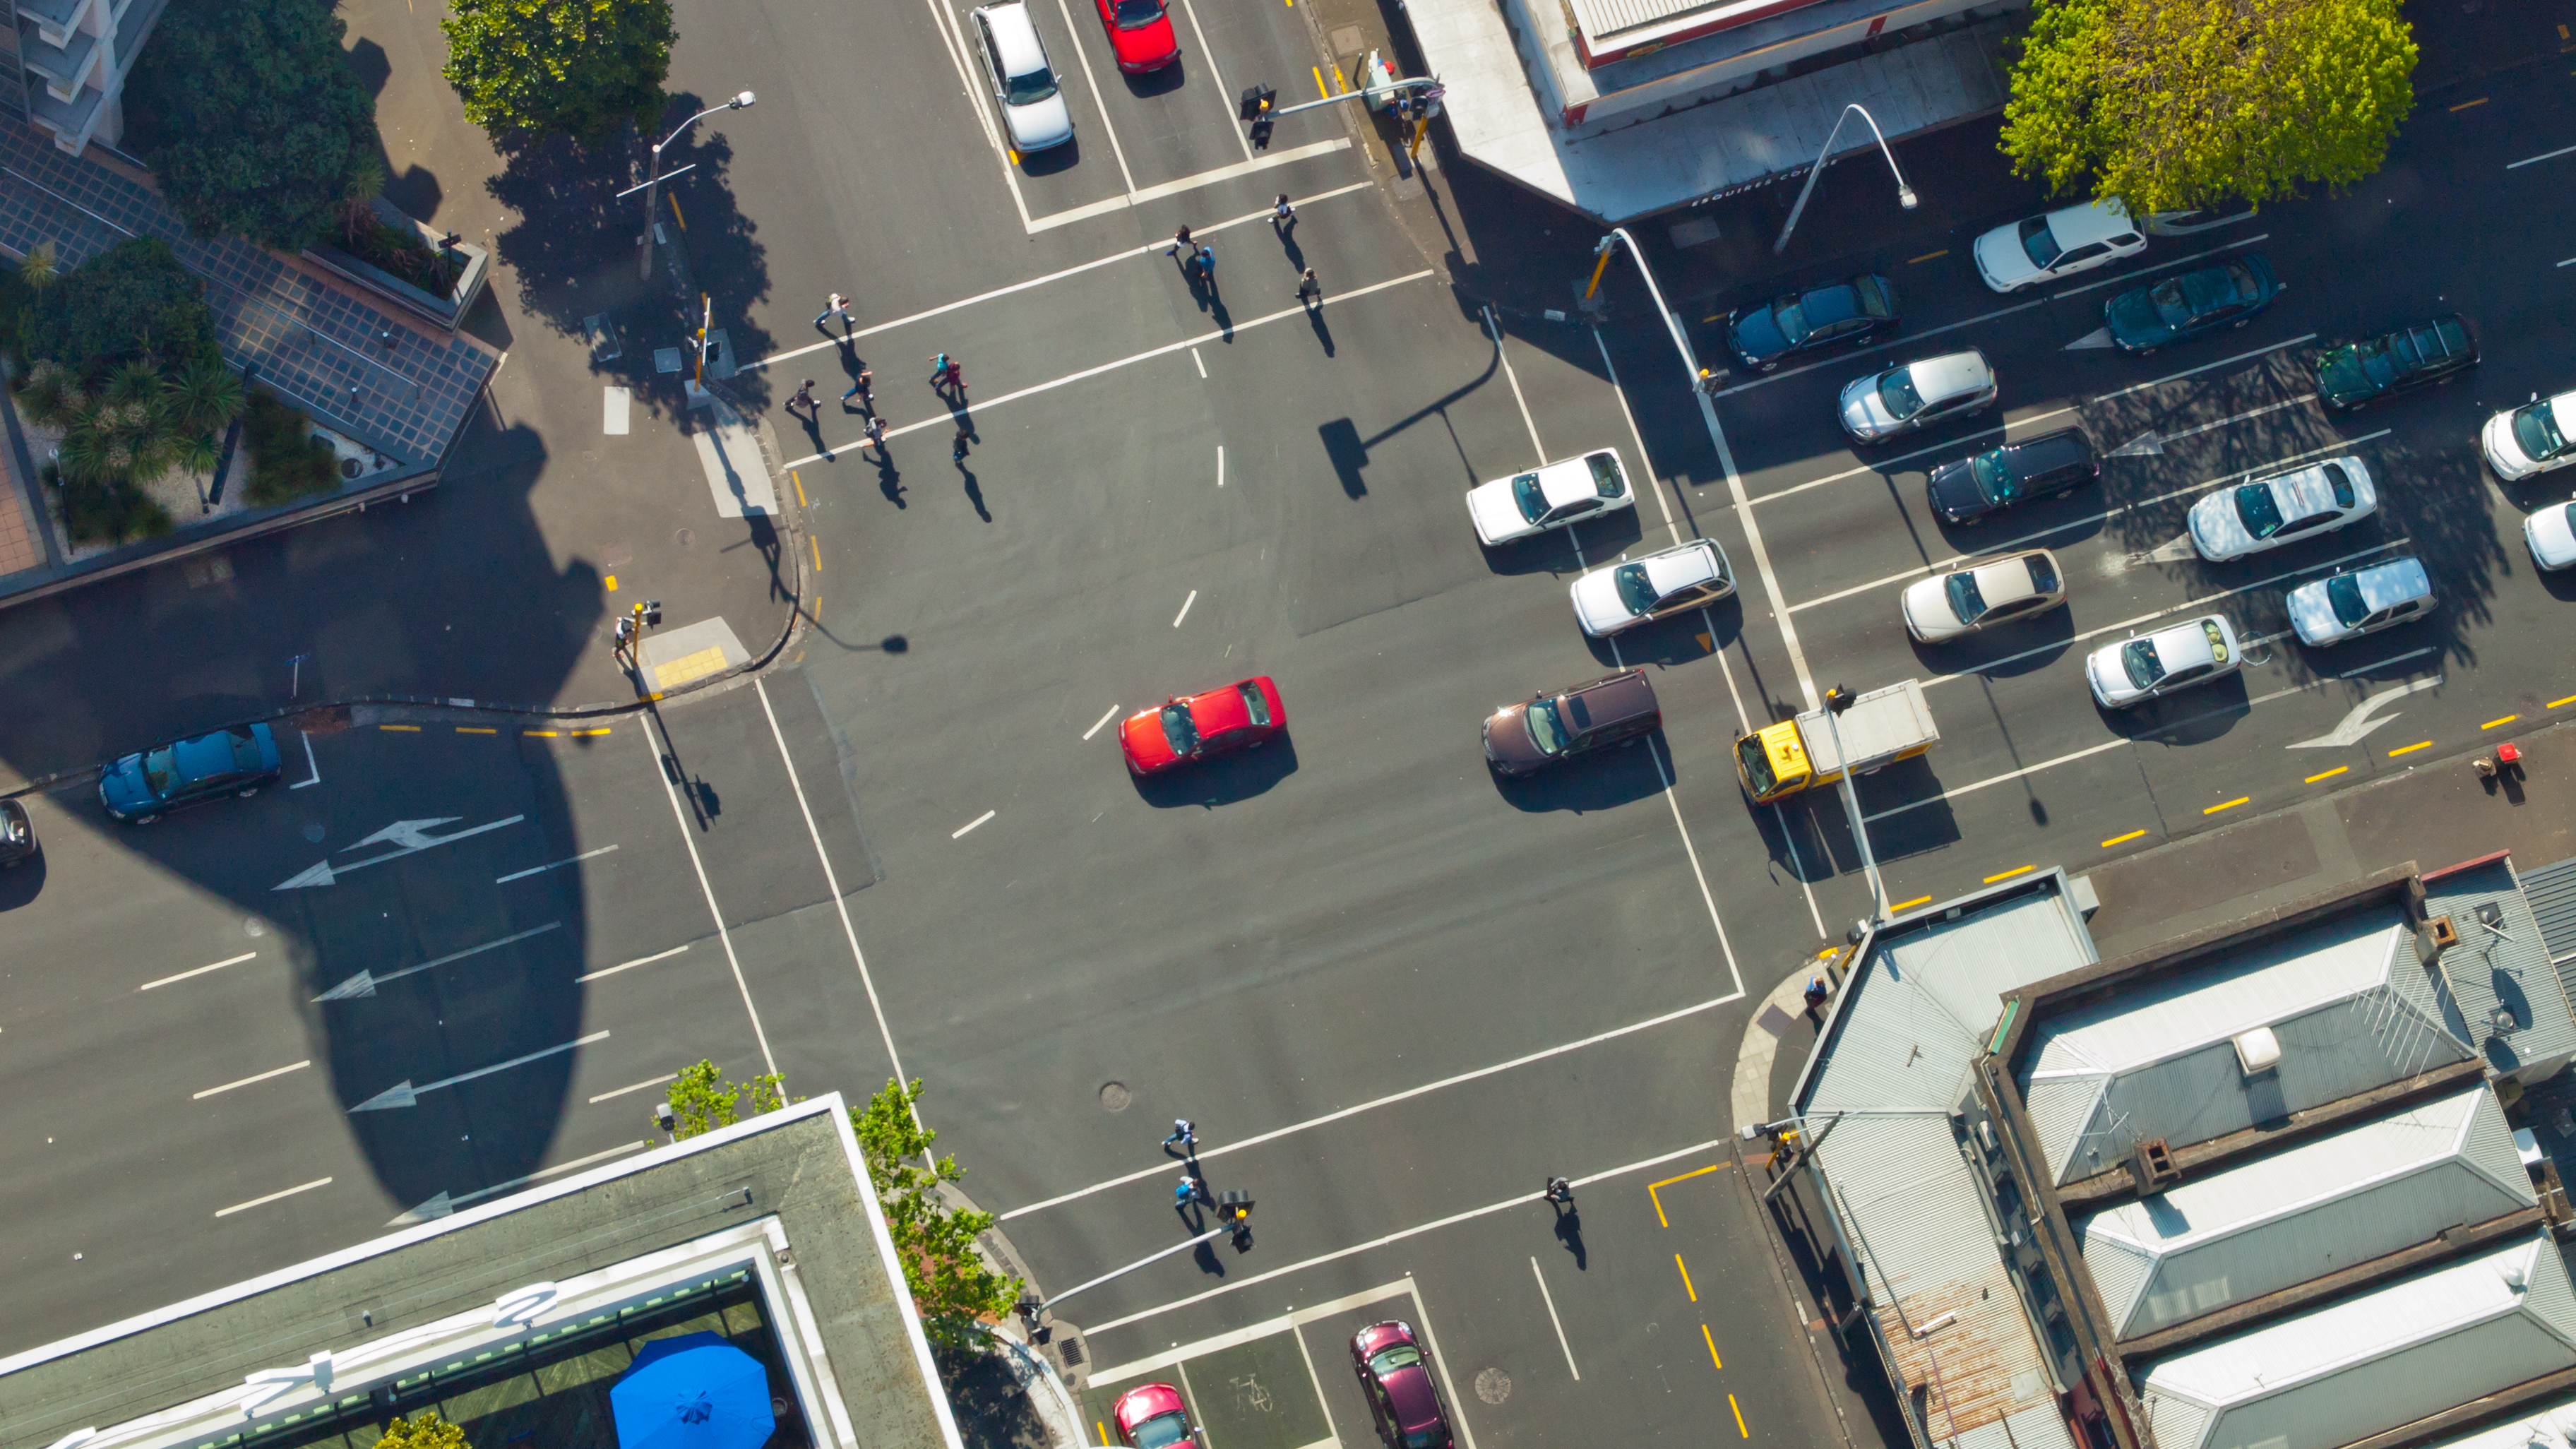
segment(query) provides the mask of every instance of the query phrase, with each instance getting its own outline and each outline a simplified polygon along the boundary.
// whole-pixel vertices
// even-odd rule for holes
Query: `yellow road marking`
[[[2202,814],[2207,815],[2218,813],[2249,802],[2250,797],[2238,797],[2229,801],[2208,807],[2204,807]]]
[[[684,215],[676,198],[676,192],[665,193],[676,218],[684,233],[687,229]]]
[[[818,573],[824,570],[819,550],[819,538],[809,535],[809,543],[812,548],[814,567]]]
[[[1099,1441],[1103,1444],[1110,1442],[1105,1430],[1105,1423],[1095,1420],[1095,1428],[1099,1435]]]
[[[1714,1345],[1713,1336],[1707,1324],[1703,1322],[1703,1335],[1712,1357],[1713,1362],[1719,1370],[1723,1371],[1723,1363]]]
[[[655,667],[656,683],[665,690],[720,672],[727,666],[722,647],[712,646]]]
[[[1891,907],[1891,912],[1901,912],[1923,904],[1929,903],[1934,897],[1927,895]]]
[[[1015,149],[1006,147],[1006,152],[1012,164],[1019,164],[1021,158],[1019,153]]]
[[[1662,1186],[1670,1185],[1716,1171],[1730,1165],[1726,1163],[1718,1163],[1657,1182],[1649,1184],[1650,1200],[1654,1203],[1660,1226],[1670,1227],[1661,1206],[1658,1191]]]
[[[1687,1294],[1692,1302],[1697,1302],[1696,1293],[1681,1255],[1676,1253],[1675,1258],[1677,1267],[1684,1283]]]
[[[388,724],[378,724],[378,728],[383,731],[402,732],[418,732],[420,727],[416,725]]]
[[[2554,709],[2576,701],[2576,694],[2550,702],[2545,708]]]
[[[1988,884],[1996,883],[2035,869],[2035,865],[2026,864],[1983,878],[1983,883]]]
[[[616,592],[619,587],[617,575],[611,574],[604,577],[604,587],[607,592]]]
[[[2148,833],[2145,829],[2139,829],[2101,841],[2100,848],[2107,849],[2122,843],[2142,837]]]
[[[2452,112],[2464,110],[2479,105],[2485,104],[2489,98],[2484,96],[2472,100],[2454,105],[2448,108]]]
[[[489,735],[497,734],[497,729],[488,727],[469,727],[459,726],[455,728],[456,732]]]
[[[611,733],[611,727],[599,727],[595,728],[570,731],[569,733],[575,736],[601,736]]]
[[[1917,264],[1950,254],[1946,248],[1909,259],[1908,265]]]
[[[1336,68],[1333,75],[1334,83],[1334,91],[1336,95],[1349,94],[1349,88],[1337,60]]]
[[[522,735],[541,737],[557,737],[562,732],[554,730],[524,730]]]
[[[1704,653],[1714,653],[1713,635],[1704,632],[1695,636],[1702,648]]]
[[[2510,723],[2520,718],[2519,714],[2514,714],[2484,723],[2479,727],[2483,730],[2492,729],[2504,724]]]
[[[2433,741],[2427,740],[2411,745],[2390,750],[2388,753],[2389,757],[2394,757],[2429,747]]]
[[[1729,1394],[1730,1406],[1733,1410],[1739,1429],[1740,1437],[1749,1440],[1749,1431],[1746,1427],[1740,1408],[1731,1392]]]
[[[2341,775],[2349,770],[2350,766],[2339,766],[2316,774],[2305,777],[2304,783],[2315,783]]]
[[[2557,29],[2562,40],[2570,38],[2570,33],[2569,26],[2563,23],[2558,25]]]
[[[1332,93],[1325,87],[1319,66],[1310,66],[1319,92],[1319,97],[1329,99]]]

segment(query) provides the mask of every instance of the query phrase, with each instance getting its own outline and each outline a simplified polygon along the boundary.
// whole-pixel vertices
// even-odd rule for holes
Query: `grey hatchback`
[[[1505,776],[1523,775],[1608,746],[1632,744],[1661,725],[1660,710],[1644,670],[1633,668],[1561,691],[1543,692],[1527,701],[1498,708],[1483,725],[1484,750],[1491,768]]]

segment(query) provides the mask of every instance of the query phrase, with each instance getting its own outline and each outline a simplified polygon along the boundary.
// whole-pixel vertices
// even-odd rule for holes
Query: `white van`
[[[971,14],[988,81],[999,103],[1012,146],[1022,154],[1046,149],[1071,141],[1073,133],[1069,110],[1024,0],[1012,0],[1008,3],[976,8]]]

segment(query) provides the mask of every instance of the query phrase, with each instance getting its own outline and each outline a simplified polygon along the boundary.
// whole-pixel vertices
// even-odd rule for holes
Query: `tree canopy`
[[[340,43],[347,27],[315,0],[172,0],[132,71],[126,91],[130,144],[154,171],[165,196],[199,236],[233,235],[292,251],[330,234],[340,204],[372,200],[384,182],[372,98],[348,66]]]
[[[377,1449],[469,1449],[469,1441],[461,1428],[443,1419],[435,1409],[424,1409],[408,1419],[394,1418],[377,1441]]]
[[[438,22],[448,39],[451,54],[441,73],[462,98],[465,117],[499,141],[509,141],[515,133],[564,135],[587,147],[612,143],[628,124],[649,131],[668,101],[662,87],[675,34],[669,0],[452,0],[449,15]]]
[[[212,313],[205,300],[205,284],[182,267],[170,245],[157,237],[124,240],[66,273],[56,274],[39,290],[19,320],[18,345],[26,360],[55,360],[83,383],[100,383],[121,363],[143,359],[178,369],[205,363],[221,364]]]
[[[2232,198],[2256,203],[2293,194],[2304,184],[2346,186],[2380,168],[2395,130],[2415,103],[2410,78],[2419,53],[2396,0],[2042,0],[2013,73],[2000,145],[2018,170],[2064,192],[2089,173],[2095,197],[2121,199],[2134,215],[2207,207]]]

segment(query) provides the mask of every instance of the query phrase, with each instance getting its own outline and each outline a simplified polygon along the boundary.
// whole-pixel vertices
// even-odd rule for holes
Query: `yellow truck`
[[[1845,761],[1835,742],[1838,734],[1853,774],[1868,774],[1893,763],[1925,754],[1940,738],[1919,682],[1911,679],[1858,695],[1829,725],[1826,709],[1813,710],[1738,739],[1735,759],[1744,789],[1756,803],[1768,803],[1816,785],[1833,785],[1845,776]]]

